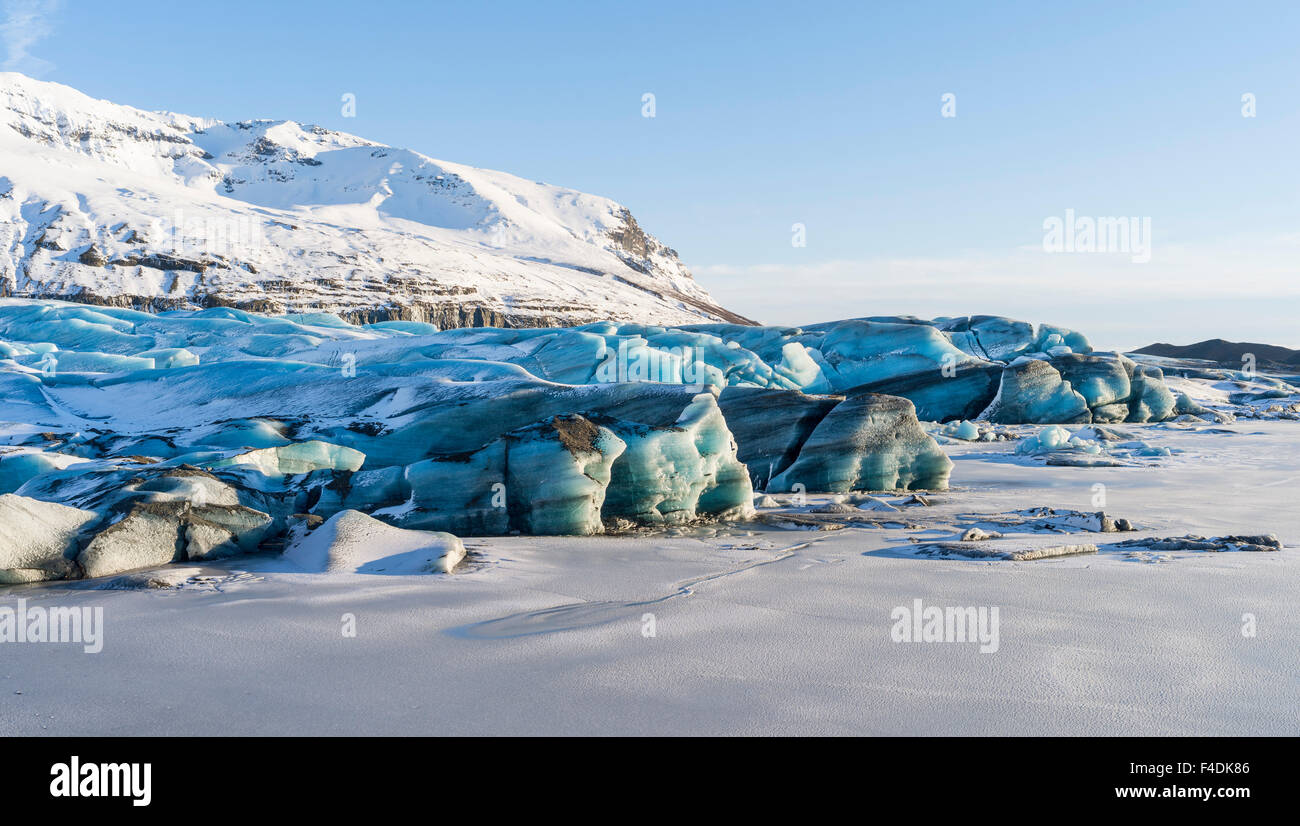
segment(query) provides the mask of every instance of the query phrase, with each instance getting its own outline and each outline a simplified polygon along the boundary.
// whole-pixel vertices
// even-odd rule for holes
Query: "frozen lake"
[[[472,556],[452,575],[291,574],[273,560],[244,558],[203,570],[174,566],[165,574],[183,587],[142,590],[90,590],[94,582],[8,588],[0,605],[103,606],[104,651],[92,655],[71,644],[6,644],[0,651],[0,734],[1102,734],[1300,734],[1300,622],[1294,606],[1300,578],[1300,517],[1295,506],[1300,450],[1295,422],[1238,422],[1219,433],[1124,425],[1150,443],[1184,451],[1149,468],[1036,467],[1010,460],[1015,443],[951,445],[953,491],[934,495],[931,507],[903,506],[898,527],[850,525],[838,530],[791,530],[767,524],[635,536],[466,538]],[[1097,483],[1105,485],[1105,511],[1145,528],[1140,534],[1072,534],[1059,541],[1103,543],[1138,536],[1276,534],[1288,547],[1279,553],[1102,552],[1029,562],[915,558],[910,541],[943,538],[957,514],[991,514],[1039,506],[1091,511]],[[925,605],[997,607],[1000,619],[998,651],[983,655],[975,643],[894,643],[891,611],[920,599]],[[1255,635],[1243,635],[1244,615],[1253,615]]]

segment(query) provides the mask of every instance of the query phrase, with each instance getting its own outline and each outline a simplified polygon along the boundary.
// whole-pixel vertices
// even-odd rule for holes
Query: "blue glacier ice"
[[[997,394],[980,417],[996,423],[1060,423],[1091,422],[1091,414],[1084,396],[1074,390],[1071,384],[1047,361],[1022,356],[1003,368]]]
[[[767,488],[769,492],[866,490],[875,491],[931,489],[945,489],[953,464],[941,448],[919,425],[911,402],[900,397],[860,393],[835,406],[816,427],[791,465],[773,478]]]
[[[426,323],[397,321],[355,326],[322,312],[275,317],[229,307],[153,314],[122,308],[0,298],[0,493],[92,513],[61,552],[60,576],[98,575],[174,561],[207,559],[271,547],[298,527],[354,510],[401,528],[459,534],[593,534],[607,530],[750,517],[753,492],[943,489],[953,466],[919,421],[1027,423],[1158,422],[1189,408],[1169,391],[1158,368],[1097,351],[1077,331],[989,316],[933,319],[883,315],[800,327],[701,324],[681,327],[604,323],[561,329],[466,328],[441,331]]]

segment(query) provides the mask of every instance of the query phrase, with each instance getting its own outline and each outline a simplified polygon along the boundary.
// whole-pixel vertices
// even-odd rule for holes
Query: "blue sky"
[[[1154,340],[1186,342],[1214,336],[1300,346],[1300,141],[1300,3],[650,3],[221,3],[4,0],[6,66],[132,106],[231,119],[274,117],[319,124],[461,162],[606,195],[628,205],[644,226],[675,249],[726,306],[773,323],[802,323],[854,315],[998,313],[1078,327],[1103,346],[1132,347]],[[1044,221],[1069,209],[1079,216],[1151,218],[1151,261],[1136,264],[1128,252],[1044,252]],[[341,116],[340,96],[356,94],[356,118]],[[955,94],[956,117],[942,117],[942,95]],[[655,94],[655,118],[642,117],[642,95]],[[791,244],[795,223],[805,226],[806,247]],[[1241,115],[1246,94],[1255,95],[1255,118]]]

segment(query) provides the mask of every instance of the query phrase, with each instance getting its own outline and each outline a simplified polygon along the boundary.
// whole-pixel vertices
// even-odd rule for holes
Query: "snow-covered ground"
[[[1294,421],[1243,421],[1217,428],[1122,425],[1150,444],[1174,451],[1133,467],[1058,467],[1016,453],[1017,442],[949,443],[953,489],[911,506],[903,495],[880,497],[899,511],[857,511],[873,520],[811,531],[774,518],[742,525],[587,538],[519,537],[465,539],[469,557],[450,575],[294,574],[285,560],[246,557],[200,569],[170,566],[157,579],[180,587],[127,587],[149,577],[16,587],[0,592],[0,605],[95,606],[104,608],[104,651],[88,655],[79,644],[17,643],[0,646],[0,734],[1116,734],[1300,734],[1300,621],[1293,607],[1300,577],[1300,519],[1293,494],[1300,479],[1300,443]],[[1101,552],[1028,562],[982,561],[918,556],[917,545],[952,538],[954,526],[1039,506],[1093,512],[1100,493],[1108,515],[1131,520],[1141,532],[1044,534],[1024,541],[1096,544]],[[997,653],[981,653],[978,643],[894,643],[892,611],[922,604],[998,608],[1000,620]],[[1185,535],[1274,534],[1288,547],[1270,554],[1124,550],[1113,546],[1118,539]],[[795,514],[828,502],[811,497]]]

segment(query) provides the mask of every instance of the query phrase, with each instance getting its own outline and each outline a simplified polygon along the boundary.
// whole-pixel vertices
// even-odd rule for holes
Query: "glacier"
[[[569,328],[452,328],[408,320],[355,324],[325,312],[272,316],[226,307],[156,313],[60,301],[0,298],[0,493],[6,497],[0,520],[23,526],[48,518],[51,544],[32,546],[17,529],[0,530],[0,575],[10,580],[102,576],[143,567],[283,549],[320,522],[354,511],[399,530],[473,535],[591,535],[752,517],[754,493],[946,490],[953,465],[931,432],[973,438],[995,425],[1166,421],[1194,409],[1166,386],[1160,366],[1092,350],[1082,333],[987,316],[926,320],[902,316],[861,318],[799,328],[713,323],[669,327],[603,321]]]

